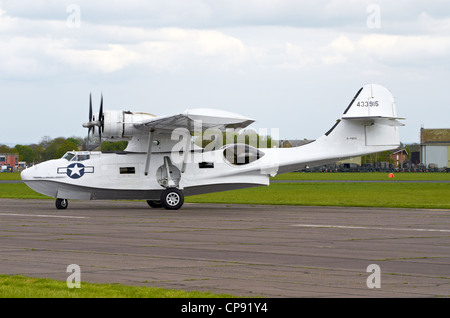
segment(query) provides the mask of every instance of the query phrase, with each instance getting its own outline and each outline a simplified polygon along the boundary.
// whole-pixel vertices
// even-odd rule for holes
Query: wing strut
[[[151,154],[152,150],[153,141],[154,133],[153,135],[154,130],[152,128],[149,133],[149,137],[147,153],[145,167],[145,176],[149,175],[148,174],[148,170],[149,170]]]
[[[186,169],[186,166],[189,153],[190,153],[191,137],[190,133],[188,133],[186,137],[186,142],[185,149],[182,166],[181,173],[184,173]]]

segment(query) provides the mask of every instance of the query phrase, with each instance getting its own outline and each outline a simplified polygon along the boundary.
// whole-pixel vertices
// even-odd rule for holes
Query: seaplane
[[[98,115],[93,115],[91,95],[89,101],[89,121],[83,124],[89,134],[104,140],[115,141],[127,140],[128,144],[124,151],[113,152],[91,151],[69,151],[62,158],[39,163],[21,172],[21,179],[32,189],[46,196],[56,198],[56,209],[68,208],[68,200],[145,200],[151,208],[179,209],[183,206],[185,197],[194,195],[259,186],[269,186],[271,176],[334,162],[347,158],[396,149],[400,146],[399,127],[404,125],[397,116],[395,101],[390,91],[379,84],[369,84],[360,88],[340,117],[326,133],[312,142],[299,147],[285,148],[267,146],[257,147],[249,142],[224,142],[227,132],[244,132],[255,120],[227,111],[205,108],[195,108],[173,115],[157,116],[142,112],[103,110],[103,100],[102,96]],[[199,146],[194,139],[199,136],[207,136],[211,142],[204,147]]]

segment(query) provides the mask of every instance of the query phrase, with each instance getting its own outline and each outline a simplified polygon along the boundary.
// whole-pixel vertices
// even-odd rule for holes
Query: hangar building
[[[420,135],[420,143],[421,163],[427,166],[439,168],[446,167],[450,167],[450,129],[427,129],[421,128]]]

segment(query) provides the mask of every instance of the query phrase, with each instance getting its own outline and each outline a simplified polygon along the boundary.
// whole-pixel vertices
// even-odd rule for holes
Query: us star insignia
[[[79,163],[73,163],[66,167],[62,167],[58,168],[57,173],[60,174],[65,174],[69,177],[73,179],[77,179],[82,177],[86,173],[93,173],[94,171],[94,167],[92,166],[84,166],[83,164]]]

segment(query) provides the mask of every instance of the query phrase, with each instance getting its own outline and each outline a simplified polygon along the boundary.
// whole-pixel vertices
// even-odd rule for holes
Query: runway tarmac
[[[150,209],[145,202],[115,201],[70,201],[68,210],[56,210],[52,200],[34,200],[0,199],[0,273],[45,277],[66,281],[70,273],[65,272],[69,264],[78,264],[81,269],[81,282],[117,283],[141,286],[157,286],[173,289],[198,290],[232,294],[238,296],[290,297],[450,297],[450,210],[279,206],[217,204],[186,204],[179,210]],[[370,264],[378,265],[379,272],[366,271]],[[380,288],[368,288],[376,282],[380,282]]]

